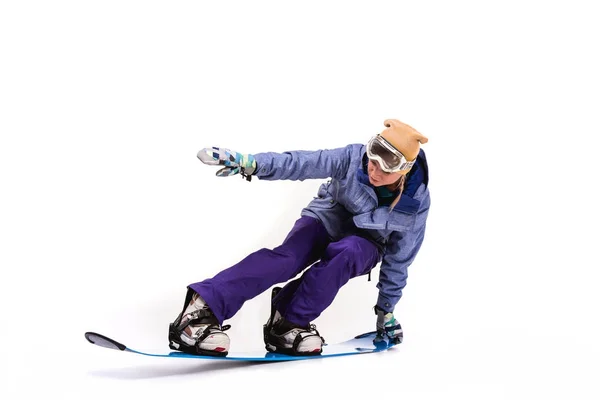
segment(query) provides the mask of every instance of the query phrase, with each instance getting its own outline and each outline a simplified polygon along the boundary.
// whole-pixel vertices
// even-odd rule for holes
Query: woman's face
[[[393,184],[399,180],[402,174],[398,172],[393,173],[389,173],[382,170],[378,162],[373,160],[369,159],[368,166],[368,170],[369,180],[372,185],[377,186],[385,186]]]

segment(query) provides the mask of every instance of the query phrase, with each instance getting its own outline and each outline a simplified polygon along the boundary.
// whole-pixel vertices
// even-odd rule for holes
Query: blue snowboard
[[[141,355],[157,357],[188,358],[214,360],[261,361],[285,361],[322,358],[353,355],[385,351],[391,348],[396,344],[386,340],[374,342],[376,336],[376,332],[368,332],[357,336],[344,342],[333,344],[324,344],[321,355],[297,356],[264,351],[260,352],[231,352],[226,356],[193,355],[177,351],[164,354],[150,353],[134,350],[114,340],[102,335],[92,332],[86,332],[85,337],[89,342],[95,345],[112,349],[129,352]]]

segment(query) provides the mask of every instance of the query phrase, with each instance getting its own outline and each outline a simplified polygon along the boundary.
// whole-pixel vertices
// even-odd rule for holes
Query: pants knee
[[[350,236],[330,244],[326,249],[324,258],[331,259],[338,257],[342,257],[349,262],[361,264],[361,268],[370,268],[379,260],[379,250],[373,243],[366,239],[359,236]],[[374,264],[372,265],[363,265],[365,264]]]

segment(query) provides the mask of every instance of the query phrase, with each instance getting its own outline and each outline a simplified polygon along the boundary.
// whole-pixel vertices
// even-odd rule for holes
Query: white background
[[[396,399],[503,399],[560,398],[597,399],[600,395],[599,288],[597,165],[600,99],[597,16],[591,1],[413,2],[290,2],[122,1],[4,1],[0,7],[0,398],[9,399],[40,397],[74,399],[266,396],[277,398],[309,398],[328,388],[341,398],[351,395]],[[214,177],[215,169],[201,164],[195,155],[200,148],[216,145],[248,153],[337,147],[366,140],[381,130],[387,117],[409,123],[431,139],[424,147],[429,160],[432,205],[423,251],[410,268],[408,285],[395,313],[405,329],[405,341],[395,352],[357,357],[264,365],[142,358],[98,348],[85,342],[84,331],[98,331],[136,348],[167,350],[167,327],[180,311],[187,284],[209,277],[259,248],[278,246],[322,181],[270,182]],[[373,328],[377,272],[370,283],[363,277],[350,282],[315,324],[330,343]],[[261,329],[269,311],[267,292],[248,302],[230,322],[233,351],[262,349]]]

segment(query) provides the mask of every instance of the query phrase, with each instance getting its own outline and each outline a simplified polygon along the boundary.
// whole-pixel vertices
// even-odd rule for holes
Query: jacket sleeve
[[[388,312],[392,312],[402,296],[402,292],[407,283],[407,270],[414,260],[418,253],[422,244],[424,237],[428,208],[417,213],[414,229],[407,232],[402,232],[394,231],[390,236],[386,245],[385,251],[380,268],[379,281],[377,285],[379,292],[377,302],[377,306]]]
[[[311,151],[291,151],[280,153],[269,152],[263,153],[259,153],[254,155],[257,165],[257,170],[254,175],[263,180],[297,180],[335,178],[342,179],[347,173],[351,159],[353,149],[351,145],[342,148]]]

